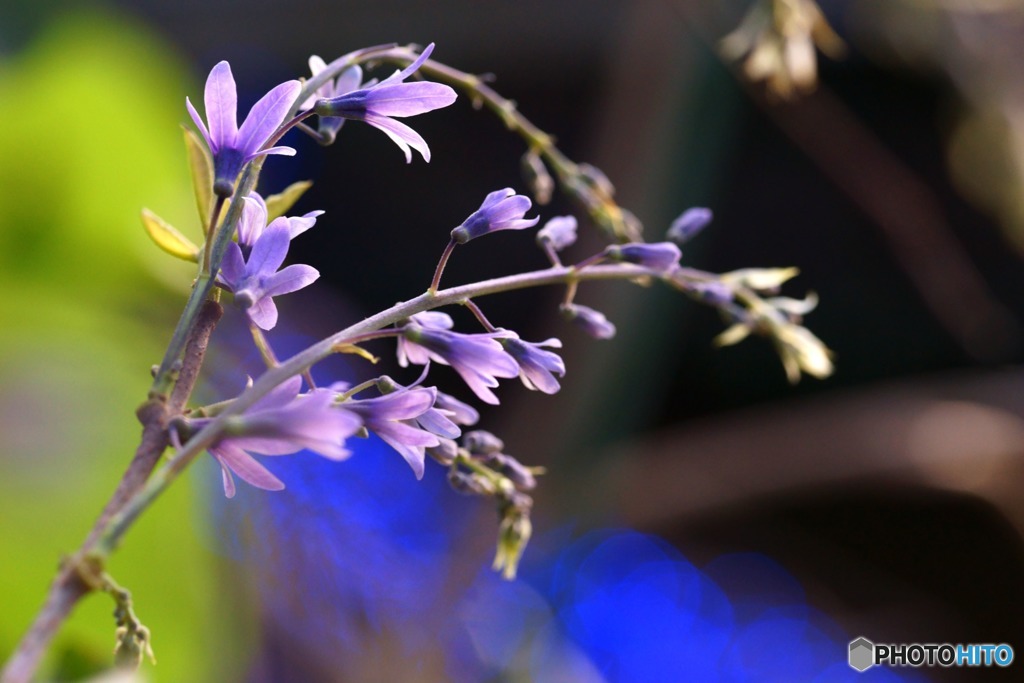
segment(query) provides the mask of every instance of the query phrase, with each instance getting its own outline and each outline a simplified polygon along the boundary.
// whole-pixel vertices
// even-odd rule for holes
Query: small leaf
[[[194,192],[201,225],[205,236],[210,223],[210,215],[213,203],[213,165],[208,151],[205,145],[191,129],[184,128],[184,136],[189,165],[192,176]]]
[[[292,208],[292,207],[312,185],[312,181],[307,180],[293,183],[280,193],[275,194],[267,197],[265,201],[268,213],[267,217],[268,223],[278,217],[283,215]]]
[[[353,354],[357,355],[367,360],[373,364],[376,364],[380,359],[361,347],[353,344],[339,344],[334,347],[333,351],[338,353]]]
[[[186,261],[197,262],[198,258],[199,248],[172,226],[157,215],[147,209],[143,209],[141,215],[143,225],[151,239],[166,253]]]

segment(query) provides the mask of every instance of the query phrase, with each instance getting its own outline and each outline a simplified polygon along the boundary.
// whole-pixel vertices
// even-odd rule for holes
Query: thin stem
[[[372,378],[374,379],[367,380],[344,392],[338,398],[339,402],[346,400],[359,393],[368,389],[376,386],[380,380],[380,378]]]
[[[493,332],[497,330],[490,322],[479,307],[470,299],[467,299],[460,303],[464,306],[469,309],[485,329],[488,332]]]
[[[268,340],[264,334],[262,329],[255,325],[250,323],[249,327],[255,344],[266,366],[270,369],[278,366],[279,362]]]
[[[254,188],[262,166],[263,157],[260,157],[246,166],[241,179],[236,189],[226,215],[215,235],[208,236],[205,251],[208,257],[204,256],[204,265],[194,284],[188,301],[179,320],[157,372],[150,390],[150,396],[157,399],[167,396],[174,381],[172,370],[174,365],[181,357],[191,330],[202,307],[213,287],[214,281],[228,243],[230,242],[242,212],[242,198],[248,195]]]
[[[225,201],[225,197],[221,195],[217,195],[214,207],[210,216],[209,225],[206,231],[206,240],[204,244],[203,255],[202,272],[210,273],[210,253],[213,237],[215,233],[217,222],[222,210]]]
[[[550,241],[544,240],[542,247],[545,254],[553,266],[558,267],[563,265],[559,255]]]
[[[438,263],[432,280],[427,292],[436,293],[445,267],[456,245],[455,239],[451,238],[442,254]]]
[[[282,124],[261,148],[264,150],[271,148],[290,130],[315,113],[312,109],[311,109],[296,115],[288,121]]]
[[[467,92],[474,103],[481,104],[498,116],[507,129],[522,138],[528,148],[538,153],[554,171],[561,189],[568,194],[595,220],[596,224],[610,236],[621,242],[642,241],[637,220],[618,206],[608,188],[563,154],[554,143],[554,139],[519,112],[515,102],[503,97],[490,87],[478,76],[461,71],[428,58],[418,71]],[[406,66],[417,59],[419,55],[406,47],[382,51],[374,57]]]

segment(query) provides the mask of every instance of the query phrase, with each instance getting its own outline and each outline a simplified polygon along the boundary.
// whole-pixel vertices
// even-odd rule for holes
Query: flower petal
[[[205,124],[192,104],[187,96],[186,99],[186,107],[193,121],[202,135],[212,153],[216,153],[218,148],[212,140]]]
[[[228,61],[220,61],[211,71],[206,82],[204,98],[210,138],[217,148],[210,148],[215,152],[224,147],[234,147],[237,135],[237,95],[236,86]]]
[[[430,162],[430,150],[425,140],[409,126],[395,120],[369,112],[365,116],[365,122],[383,131],[396,144],[401,148],[406,157],[407,163],[411,163],[412,157],[410,147],[420,152],[425,161]]]
[[[218,446],[210,449],[210,453],[223,466],[251,485],[264,490],[282,490],[286,485],[245,451],[230,444],[221,444]],[[229,498],[234,492],[228,493],[227,481],[230,477],[225,477],[225,491]]]
[[[235,242],[229,243],[221,264],[220,271],[217,276],[217,280],[230,290],[234,291],[238,286],[245,275],[245,262],[240,247]]]
[[[252,251],[246,265],[246,272],[248,276],[256,278],[267,278],[275,273],[286,258],[290,242],[287,222],[267,228],[253,246]]]
[[[283,122],[301,89],[301,83],[295,79],[278,85],[260,99],[252,108],[238,131],[236,145],[247,156],[257,153]]]
[[[263,330],[270,330],[275,326],[278,318],[278,311],[276,305],[271,297],[265,296],[256,301],[246,312],[251,321]]]
[[[302,289],[318,279],[319,271],[312,267],[304,264],[295,264],[285,268],[267,278],[264,283],[264,292],[267,297],[282,295]]]
[[[427,82],[416,82],[414,83],[398,83],[391,85],[380,85],[368,91],[366,98],[367,113],[373,113],[384,116],[403,117],[421,114],[451,105],[457,100],[457,93],[450,87],[441,83]]]

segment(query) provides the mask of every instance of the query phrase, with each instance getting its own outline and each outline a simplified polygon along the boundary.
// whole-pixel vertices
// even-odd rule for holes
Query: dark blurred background
[[[771,562],[836,629],[834,661],[845,662],[845,637],[866,636],[876,642],[1006,642],[1024,648],[1022,569],[1024,411],[1019,364],[1024,356],[1024,82],[1024,6],[1017,2],[834,0],[820,4],[850,50],[841,61],[820,57],[817,91],[783,102],[716,55],[715,43],[738,24],[749,2],[669,1],[291,3],[133,2],[82,7],[56,1],[7,3],[0,24],[4,134],[0,229],[5,296],[0,401],[4,453],[3,545],[15,560],[3,584],[23,596],[0,626],[0,649],[6,651],[38,602],[57,552],[74,547],[117,470],[118,453],[103,452],[105,479],[85,465],[60,464],[78,447],[77,434],[118,429],[95,449],[127,454],[133,436],[127,418],[174,317],[188,269],[170,271],[137,230],[135,214],[143,203],[194,235],[183,158],[174,148],[186,93],[197,101],[207,69],[223,58],[231,62],[243,111],[270,86],[305,73],[309,53],[330,59],[358,47],[393,41],[438,44],[433,58],[469,72],[496,74],[495,88],[550,134],[569,158],[601,167],[654,241],[687,206],[710,206],[716,220],[683,251],[686,265],[711,271],[793,265],[802,273],[784,289],[794,297],[813,289],[822,302],[806,323],[835,353],[835,376],[789,385],[770,343],[758,338],[719,350],[711,342],[724,326],[716,313],[659,288],[585,287],[577,301],[603,310],[620,329],[612,342],[593,342],[558,319],[558,290],[531,291],[483,302],[490,320],[529,339],[563,338],[568,375],[554,399],[503,385],[501,409],[484,411],[484,422],[522,462],[547,466],[535,507],[536,548],[527,549],[526,586],[546,585],[545,562],[589,529],[630,528],[652,535],[716,580],[736,603],[743,584],[760,585],[759,563]],[[281,671],[305,670],[309,680],[514,680],[512,660],[462,654],[436,666],[388,656],[389,617],[368,617],[393,585],[343,598],[319,585],[336,585],[328,567],[345,564],[345,548],[314,577],[317,551],[296,541],[322,496],[342,518],[353,516],[353,502],[287,465],[304,484],[226,504],[216,500],[212,467],[194,477],[193,490],[128,537],[122,573],[137,592],[167,580],[139,544],[156,534],[186,597],[158,612],[171,636],[154,680],[293,680]],[[415,119],[434,156],[408,165],[380,131],[350,123],[327,150],[293,133],[298,157],[270,159],[260,185],[268,193],[304,177],[316,182],[296,210],[326,209],[317,229],[296,241],[290,259],[317,266],[331,290],[296,295],[281,308],[302,335],[324,333],[423,290],[450,230],[498,187],[525,189],[518,166],[523,144],[462,98],[454,107]],[[495,524],[487,507],[454,496],[435,475],[423,503],[452,536],[413,553],[441,552],[450,574],[423,578],[441,594],[472,578],[490,552]],[[295,635],[295,602],[337,599],[385,654],[340,659]],[[457,250],[444,279],[454,284],[545,264],[530,238],[505,232]],[[105,606],[84,608],[66,638],[64,660],[103,658],[84,646],[105,629]],[[560,680],[651,680],[627,668],[605,667],[568,620],[562,624],[593,667]],[[69,498],[50,522],[43,502],[85,475],[95,495]],[[735,587],[709,567],[720,557],[753,558]],[[599,248],[599,234],[585,226],[571,256],[582,258]],[[931,680],[977,680],[979,671],[923,670]],[[225,578],[257,566],[259,579],[244,581],[223,595]],[[101,408],[80,405],[119,377]],[[544,218],[575,209],[557,193]],[[29,424],[56,424],[59,436],[40,437]],[[371,477],[364,483],[386,500],[390,485]],[[286,508],[293,488],[304,493],[302,508]],[[212,499],[219,531],[204,522]],[[292,595],[287,576],[310,589]],[[810,680],[779,668],[779,680]],[[271,338],[286,347],[294,341],[277,330]],[[129,351],[107,345],[111,331]],[[190,635],[189,620],[209,622]]]

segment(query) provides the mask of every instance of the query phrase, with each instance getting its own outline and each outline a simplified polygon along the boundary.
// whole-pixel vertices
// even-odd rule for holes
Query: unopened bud
[[[554,188],[554,181],[551,176],[538,153],[531,149],[524,154],[521,160],[521,168],[523,176],[532,193],[537,204],[545,205],[550,202]]]
[[[476,456],[484,456],[501,452],[504,448],[504,444],[501,439],[489,432],[482,430],[475,430],[463,434],[463,445],[470,453]]]

